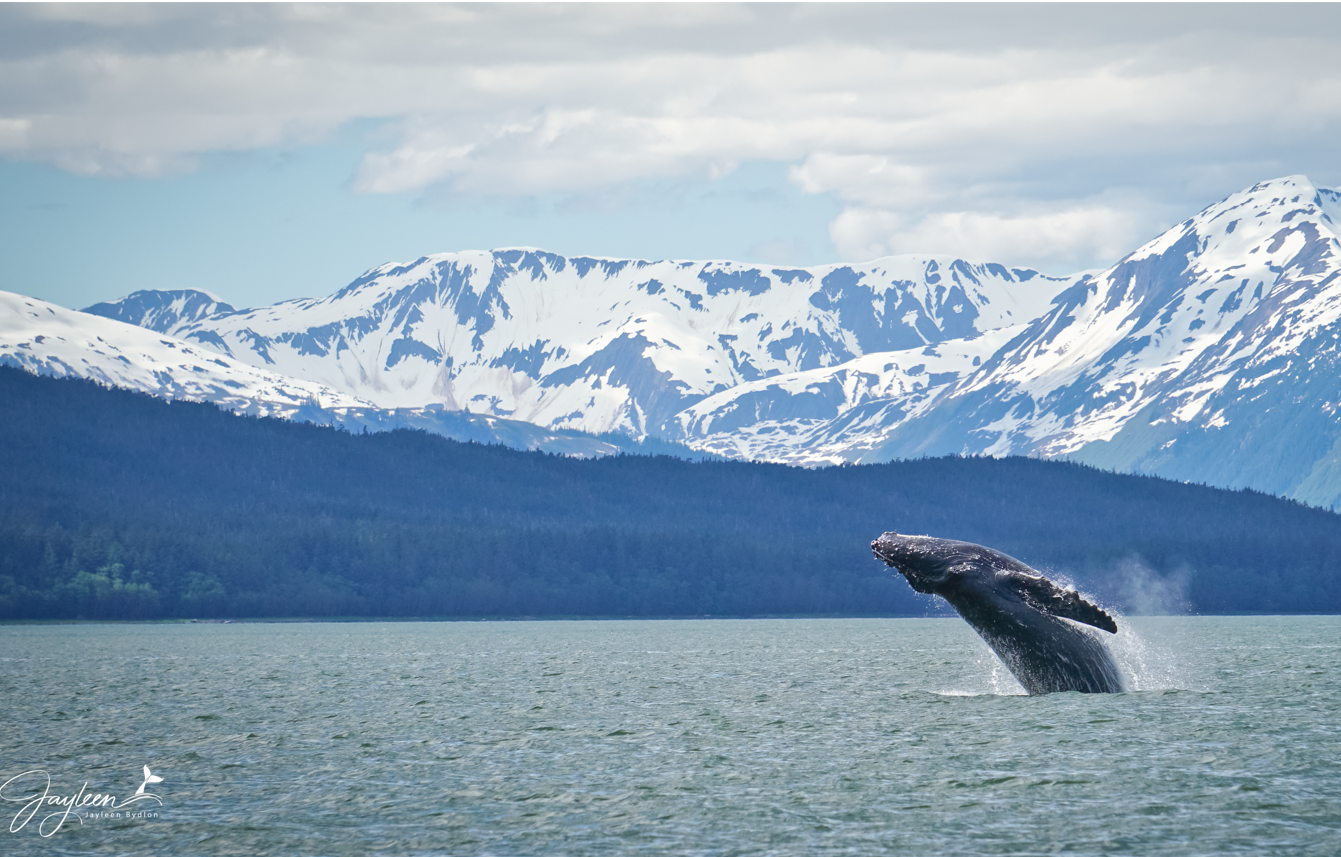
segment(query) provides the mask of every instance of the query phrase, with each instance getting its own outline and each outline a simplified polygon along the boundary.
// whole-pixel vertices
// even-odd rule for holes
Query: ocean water
[[[419,854],[467,855],[1284,854],[1341,854],[1341,617],[1125,619],[1117,650],[1135,689],[1122,695],[1025,696],[976,635],[959,619],[0,626],[0,782],[0,852],[5,854],[314,855]],[[77,795],[82,788],[121,807],[70,813],[32,798]],[[157,778],[133,804],[146,764]]]

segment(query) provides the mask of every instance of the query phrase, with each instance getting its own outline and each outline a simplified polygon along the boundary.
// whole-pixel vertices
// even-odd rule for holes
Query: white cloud
[[[31,120],[21,118],[19,119],[0,119],[0,152],[19,151],[26,148],[26,141],[32,125]]]
[[[395,131],[392,141],[366,154],[353,184],[362,193],[405,193],[433,186],[475,196],[599,193],[646,178],[719,178],[747,161],[791,163],[791,179],[806,192],[832,195],[847,207],[829,229],[842,256],[933,250],[1047,266],[1106,259],[1150,235],[1163,211],[1197,205],[1274,174],[1305,172],[1323,184],[1341,182],[1333,151],[1341,126],[1341,68],[1331,60],[1341,7],[1199,7],[945,6],[524,5],[123,7],[0,6],[0,156],[51,163],[82,174],[151,176],[189,171],[201,153],[313,143],[353,119],[386,120]]]
[[[1037,266],[1046,269],[1061,265],[1053,274],[1085,267],[1097,259],[1113,259],[1132,250],[1148,236],[1142,232],[1147,220],[1139,213],[1099,204],[1069,207],[1058,210],[1025,214],[1002,214],[967,211],[936,212],[915,220],[890,210],[849,207],[830,224],[830,236],[843,259],[862,261],[882,256],[912,253],[950,254],[985,260],[1009,260],[1012,264]]]

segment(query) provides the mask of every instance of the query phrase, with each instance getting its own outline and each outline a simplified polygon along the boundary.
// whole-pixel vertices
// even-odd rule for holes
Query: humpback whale
[[[1082,623],[1115,634],[1119,629],[1111,616],[1070,588],[1061,588],[1022,562],[997,551],[968,542],[887,532],[870,544],[874,555],[901,573],[916,592],[941,596],[973,627],[1031,695],[1063,691],[1111,693],[1125,690],[1122,676],[1109,650],[1097,635],[1071,622]]]

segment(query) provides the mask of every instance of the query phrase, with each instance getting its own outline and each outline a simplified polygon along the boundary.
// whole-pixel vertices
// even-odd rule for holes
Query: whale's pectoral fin
[[[1044,577],[1015,574],[1011,578],[1023,599],[1036,609],[1058,617],[1070,619],[1116,634],[1118,629],[1113,618],[1098,606],[1086,600],[1075,589],[1063,589]]]

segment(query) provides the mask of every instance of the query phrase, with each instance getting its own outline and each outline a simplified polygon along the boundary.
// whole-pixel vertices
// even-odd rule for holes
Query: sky
[[[372,266],[444,252],[528,245],[571,256],[731,260],[792,266],[861,261],[901,253],[946,254],[1063,274],[1110,264],[1167,228],[1254,182],[1301,173],[1323,188],[1341,186],[1341,63],[1336,62],[1341,4],[508,4],[493,5],[0,4],[0,288],[76,308],[148,288],[200,288],[240,307],[330,294]]]

